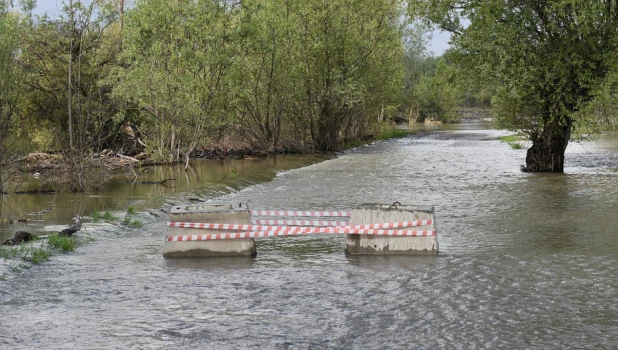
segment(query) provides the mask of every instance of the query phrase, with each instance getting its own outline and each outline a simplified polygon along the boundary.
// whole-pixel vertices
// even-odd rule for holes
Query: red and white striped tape
[[[202,229],[225,230],[248,231],[283,231],[304,229],[308,227],[286,226],[268,226],[244,224],[229,224],[207,223],[172,222],[168,222],[167,226],[172,227],[189,228]],[[344,226],[339,228],[346,229],[389,229],[413,227],[423,226],[432,224],[432,220],[421,220],[419,221],[387,223],[367,224],[351,226]]]
[[[250,210],[250,215],[257,216],[275,216],[298,217],[349,217],[351,214],[351,212],[345,211],[296,211],[274,210]]]
[[[250,232],[241,232],[213,234],[178,236],[168,236],[166,241],[171,242],[194,241],[238,239],[248,238],[269,237],[306,234],[327,233],[363,234],[369,234],[389,236],[414,236],[434,236],[436,231],[416,231],[394,230],[379,230],[345,229],[346,232],[322,232],[322,230],[341,230],[337,228],[309,228],[309,230],[301,231],[272,231]],[[315,230],[320,232],[311,232]]]
[[[299,220],[270,220],[252,219],[251,223],[255,225],[277,225],[300,226],[350,226],[350,223],[346,221],[321,221]]]

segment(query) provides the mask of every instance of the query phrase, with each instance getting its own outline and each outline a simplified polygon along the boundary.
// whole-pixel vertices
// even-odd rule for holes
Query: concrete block
[[[216,240],[200,241],[166,242],[163,253],[164,257],[206,257],[229,256],[255,256],[256,252],[254,240],[250,238],[246,239]],[[203,205],[201,206],[183,206],[173,207],[170,213],[169,221],[176,222],[230,223],[241,224],[251,224],[249,209],[230,205]],[[210,234],[230,231],[198,229],[175,227],[168,227],[167,236],[184,236]]]
[[[419,254],[434,255],[438,253],[438,245],[437,234],[433,236],[411,237],[364,235],[353,234],[348,236],[346,244],[346,254],[357,255],[394,255]],[[350,225],[371,224],[393,222],[399,222],[419,220],[432,220],[432,224],[423,226],[408,228],[405,230],[424,231],[436,231],[435,210],[433,206],[400,206],[391,209],[386,205],[367,205],[351,211]]]

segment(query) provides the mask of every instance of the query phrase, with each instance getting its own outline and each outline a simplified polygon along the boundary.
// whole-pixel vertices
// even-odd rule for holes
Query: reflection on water
[[[199,201],[237,191],[254,184],[272,180],[280,172],[312,164],[330,158],[325,155],[285,155],[258,159],[242,160],[196,160],[191,162],[188,171],[184,172],[184,166],[179,165],[148,167],[141,170],[144,175],[137,178],[131,175],[115,176],[105,183],[100,192],[84,194],[71,193],[68,185],[54,185],[54,189],[60,193],[53,195],[35,195],[15,194],[3,195],[0,201],[0,217],[6,220],[21,219],[29,219],[27,230],[37,232],[46,231],[49,225],[71,223],[74,215],[78,213],[85,217],[91,216],[94,211],[103,212],[108,211],[115,212],[119,217],[131,204],[138,210],[156,208],[166,203],[190,200]],[[51,188],[46,179],[32,177],[29,182],[20,185],[19,191],[47,189]],[[3,221],[0,225],[2,231],[9,232],[26,229],[25,225],[11,225]],[[167,179],[176,179],[167,181],[163,184],[152,184]],[[10,186],[8,192],[14,192],[15,187]],[[32,215],[42,211],[46,211],[39,215]]]
[[[4,275],[0,285],[0,307],[4,336],[0,338],[0,348],[20,349],[47,348],[264,349],[354,348],[359,349],[579,348],[612,349],[618,344],[618,240],[615,215],[618,210],[616,141],[610,138],[594,143],[568,146],[566,174],[531,174],[518,171],[526,150],[516,150],[496,139],[504,133],[479,124],[467,124],[451,130],[439,129],[412,137],[376,143],[342,153],[338,157],[298,169],[275,164],[276,170],[237,169],[236,182],[224,166],[207,175],[205,166],[187,174],[171,169],[151,174],[151,180],[177,176],[176,187],[151,195],[152,188],[135,184],[113,190],[112,199],[95,199],[122,210],[127,202],[142,201],[139,217],[146,224],[140,230],[86,222],[85,229],[94,239],[72,253],[53,256],[49,262]],[[349,209],[361,203],[435,204],[441,252],[438,256],[365,257],[344,255],[345,237],[334,235],[299,236],[256,240],[258,257],[243,259],[163,259],[162,252],[166,215],[156,208],[161,204],[188,203],[192,197],[207,199],[209,203],[244,202],[256,209]],[[48,204],[25,206],[4,201],[3,209],[19,214]],[[259,173],[274,181],[262,182],[248,174]],[[61,203],[71,206],[71,198]]]

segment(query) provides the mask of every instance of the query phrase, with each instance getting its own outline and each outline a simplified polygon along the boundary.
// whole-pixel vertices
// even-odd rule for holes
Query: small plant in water
[[[26,259],[36,264],[47,261],[48,260],[50,255],[48,250],[42,247],[40,247],[32,250],[30,257],[26,257]]]
[[[139,228],[143,227],[143,223],[141,221],[137,220],[136,221],[135,219],[130,221],[129,226],[136,227],[134,228]]]
[[[92,215],[92,218],[94,222],[97,222],[100,218],[101,220],[102,216],[98,211],[94,211]]]
[[[137,213],[135,209],[131,204],[127,210],[127,213],[125,214],[124,221],[123,220],[124,225],[137,228],[141,228],[144,224],[142,222],[136,219],[132,219],[131,216],[136,214]]]
[[[48,241],[50,245],[58,249],[65,251],[71,251],[71,252],[75,250],[75,238],[70,236],[60,235],[55,233],[50,235]]]
[[[118,218],[114,216],[113,215],[108,209],[103,216],[103,219],[107,221],[116,221]]]
[[[521,144],[516,142],[517,143],[510,143],[510,146],[514,149],[522,149],[522,148]]]

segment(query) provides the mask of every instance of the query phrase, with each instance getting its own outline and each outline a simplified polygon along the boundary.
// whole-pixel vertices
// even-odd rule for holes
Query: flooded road
[[[529,174],[518,171],[526,150],[517,150],[495,139],[506,133],[475,125],[463,125],[454,130],[435,131],[397,140],[384,141],[348,151],[335,158],[293,170],[278,170],[273,181],[247,183],[212,193],[208,187],[159,196],[160,205],[167,206],[198,197],[210,203],[244,202],[254,209],[349,209],[361,203],[435,204],[441,253],[437,256],[364,257],[344,255],[345,237],[332,235],[257,239],[257,258],[163,259],[162,254],[166,215],[155,215],[158,206],[144,203],[137,215],[144,227],[129,229],[106,223],[85,222],[81,234],[93,237],[74,252],[54,256],[46,263],[10,269],[0,282],[0,349],[99,349],[103,348],[174,349],[321,349],[552,348],[616,348],[618,342],[618,232],[615,215],[618,211],[618,141],[609,137],[594,143],[569,145],[565,174]],[[143,197],[126,199],[131,203],[148,200]]]

